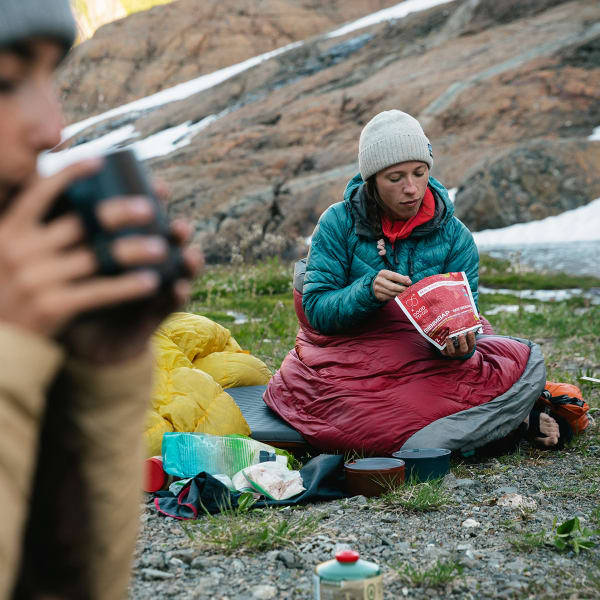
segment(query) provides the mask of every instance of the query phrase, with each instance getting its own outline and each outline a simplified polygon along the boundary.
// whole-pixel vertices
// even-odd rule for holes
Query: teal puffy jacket
[[[369,226],[366,214],[364,183],[359,173],[347,185],[343,201],[332,205],[323,213],[313,233],[303,286],[303,309],[311,325],[323,334],[331,334],[347,330],[383,305],[374,295],[372,287],[373,281],[380,270],[389,268],[378,253],[376,237]],[[408,238],[397,241],[394,247],[386,240],[386,256],[396,272],[409,276],[413,284],[433,274],[465,271],[476,303],[478,296],[478,278],[479,260],[478,251],[471,234],[465,225],[454,216],[454,208],[446,189],[431,176],[428,185],[436,201],[435,215],[431,220],[415,228]]]

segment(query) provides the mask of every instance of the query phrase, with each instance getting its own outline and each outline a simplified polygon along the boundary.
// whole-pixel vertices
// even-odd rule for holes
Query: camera
[[[105,275],[113,275],[122,273],[131,268],[124,267],[115,261],[110,250],[112,242],[121,237],[132,235],[160,235],[168,241],[168,257],[161,263],[133,267],[155,270],[159,275],[163,286],[167,286],[186,274],[186,270],[180,249],[170,232],[168,218],[151,185],[149,176],[142,164],[131,150],[124,149],[106,154],[101,170],[90,176],[75,181],[63,192],[46,218],[47,221],[67,212],[73,212],[79,215],[85,226],[87,239],[95,254],[99,265],[99,273]],[[148,198],[154,203],[155,219],[147,225],[108,231],[103,228],[96,215],[98,204],[110,197],[140,195]]]

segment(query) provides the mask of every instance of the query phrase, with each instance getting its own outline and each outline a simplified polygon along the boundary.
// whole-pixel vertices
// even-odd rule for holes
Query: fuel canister
[[[343,550],[336,553],[335,559],[316,565],[314,577],[314,600],[383,600],[383,584],[381,570],[377,564],[360,559],[359,553],[352,550]]]
[[[145,492],[152,493],[162,490],[167,490],[175,478],[164,471],[162,457],[160,456],[155,456],[145,460],[145,471],[143,485],[143,489]]]

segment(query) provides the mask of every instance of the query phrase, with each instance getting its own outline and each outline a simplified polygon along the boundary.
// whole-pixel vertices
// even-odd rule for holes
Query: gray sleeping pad
[[[239,407],[252,432],[251,437],[261,442],[270,443],[281,442],[306,444],[304,438],[266,405],[262,398],[266,389],[266,385],[226,388],[227,393],[231,395]]]

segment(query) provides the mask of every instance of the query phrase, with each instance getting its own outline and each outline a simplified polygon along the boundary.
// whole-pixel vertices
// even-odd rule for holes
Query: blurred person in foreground
[[[143,419],[150,395],[152,359],[148,347],[149,338],[162,319],[184,302],[191,283],[184,277],[165,290],[154,271],[143,267],[164,261],[167,251],[166,240],[155,236],[131,236],[114,241],[110,247],[113,259],[125,267],[139,267],[115,276],[99,276],[95,255],[85,242],[84,226],[78,217],[69,213],[45,223],[44,217],[61,191],[74,180],[97,171],[102,161],[92,160],[72,165],[52,177],[40,178],[36,171],[38,154],[60,143],[63,118],[53,88],[54,71],[74,41],[75,27],[68,0],[1,0],[0,5],[0,473],[0,598],[122,598],[126,593],[137,531],[141,484]],[[118,197],[103,202],[96,215],[107,230],[151,224],[156,214],[149,199],[141,197]],[[198,269],[201,257],[189,249],[182,251],[190,279]],[[171,230],[183,247],[190,233],[186,224],[176,223]]]

